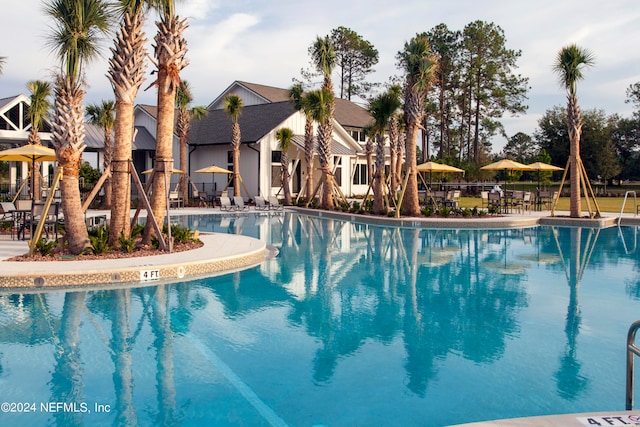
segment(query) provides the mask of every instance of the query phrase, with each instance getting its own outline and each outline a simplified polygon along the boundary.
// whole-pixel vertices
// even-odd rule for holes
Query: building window
[[[271,187],[281,187],[282,183],[281,162],[282,152],[278,150],[273,150],[271,154],[272,159],[271,160],[272,163],[271,168]]]
[[[350,133],[353,139],[358,142],[362,142],[366,141],[366,133],[362,130],[361,130],[354,129],[350,131]]]
[[[342,157],[334,156],[334,162],[335,168],[334,177],[335,181],[338,186],[342,186]]]
[[[282,180],[281,165],[272,164],[271,169],[271,186],[274,187],[281,187],[282,185]]]
[[[354,173],[353,178],[353,184],[356,185],[368,185],[368,180],[367,165],[365,164],[356,164]]]

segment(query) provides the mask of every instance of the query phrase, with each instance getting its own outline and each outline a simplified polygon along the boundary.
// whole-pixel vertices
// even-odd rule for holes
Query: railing
[[[637,216],[638,212],[638,208],[636,196],[636,192],[634,191],[626,191],[625,194],[621,208],[620,213],[618,220],[618,226],[620,226],[621,221],[627,199],[629,195],[629,194],[633,194],[634,202],[634,216]]]
[[[627,367],[626,376],[627,374],[626,383],[626,410],[633,410],[634,402],[634,356],[640,356],[640,348],[635,345],[635,337],[637,332],[640,327],[640,319],[631,325],[628,332],[627,341]]]

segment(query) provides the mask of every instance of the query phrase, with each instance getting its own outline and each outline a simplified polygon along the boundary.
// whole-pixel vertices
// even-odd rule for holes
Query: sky
[[[301,79],[300,69],[309,68],[308,48],[317,36],[323,36],[340,26],[350,28],[372,44],[379,51],[379,62],[369,80],[383,83],[400,74],[396,66],[396,55],[413,36],[444,22],[451,30],[462,30],[468,23],[478,20],[495,23],[504,30],[507,48],[523,52],[515,72],[529,78],[528,111],[517,117],[505,116],[502,121],[508,136],[521,132],[532,135],[540,118],[550,107],[566,104],[565,93],[552,69],[556,55],[563,46],[574,43],[591,51],[596,57],[596,64],[584,72],[586,78],[577,85],[581,109],[602,109],[608,114],[631,115],[633,106],[625,103],[627,86],[640,80],[640,3],[636,0],[539,0],[535,1],[509,0],[404,0],[395,4],[385,0],[261,1],[177,0],[177,14],[188,19],[189,27],[184,34],[189,48],[187,56],[190,63],[180,75],[190,83],[195,105],[207,105],[236,80],[285,88],[291,87],[294,79]],[[45,3],[41,0],[20,0],[3,9],[3,40],[0,55],[7,58],[0,80],[0,98],[29,93],[26,87],[27,80],[48,80],[59,64],[47,44],[51,23],[43,11]],[[113,44],[111,35],[103,44],[103,57],[88,65],[86,72],[88,85],[85,105],[114,98],[106,75],[109,49]],[[143,91],[153,80],[149,75],[138,96],[137,103],[156,104],[156,92],[152,89]],[[156,32],[155,15],[150,13],[146,27],[149,46]],[[497,136],[493,142],[493,152],[499,152],[507,140]]]

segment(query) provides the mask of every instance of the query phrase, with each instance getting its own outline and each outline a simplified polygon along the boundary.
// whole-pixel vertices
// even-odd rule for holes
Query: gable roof
[[[22,145],[28,142],[28,134],[31,129],[31,124],[28,112],[30,104],[30,98],[23,94],[0,99],[0,139],[4,144],[15,145]],[[48,118],[45,117],[39,130],[40,140],[49,142],[51,139],[51,124]]]
[[[281,88],[242,81],[235,81],[208,106],[211,107],[218,104],[220,100],[228,94],[236,91],[236,88],[240,87],[250,92],[262,100],[266,103],[270,103],[289,102],[288,94],[290,90]],[[346,99],[336,98],[336,105],[334,119],[344,127],[363,128],[372,124],[373,120],[367,109]]]
[[[288,101],[248,106],[244,107],[238,121],[241,129],[241,143],[247,144],[257,142],[296,112]],[[224,110],[220,109],[209,110],[209,114],[202,119],[192,121],[192,128],[189,134],[189,145],[214,145],[230,143],[232,122]]]
[[[336,106],[334,116],[335,120],[345,128],[349,127],[362,128],[369,126],[373,123],[373,119],[369,112],[364,108],[348,100],[336,98]]]
[[[276,102],[289,102],[288,89],[285,89],[269,86],[246,82],[238,81],[237,83],[252,91],[266,100],[273,103]]]
[[[88,150],[94,150],[96,151],[104,149],[104,132],[103,128],[97,125],[87,122],[85,125],[85,139],[84,141]],[[140,150],[155,151],[156,147],[156,141],[145,127],[141,126],[135,126],[136,133],[132,146],[132,151]],[[112,131],[112,145],[115,135],[115,131]]]

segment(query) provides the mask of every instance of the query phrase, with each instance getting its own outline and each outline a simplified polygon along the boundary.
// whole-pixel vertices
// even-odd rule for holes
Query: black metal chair
[[[31,238],[34,236],[34,232],[44,215],[44,224],[43,231],[47,238],[54,234],[56,241],[58,237],[59,217],[59,203],[52,203],[49,208],[48,212],[45,213],[45,202],[34,202],[32,205],[31,213],[26,216],[24,221],[23,228],[25,230],[28,226]]]

